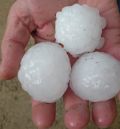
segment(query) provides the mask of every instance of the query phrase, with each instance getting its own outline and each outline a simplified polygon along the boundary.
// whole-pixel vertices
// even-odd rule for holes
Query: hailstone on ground
[[[106,22],[104,18],[100,16],[99,11],[98,9],[84,5],[74,4],[76,5],[69,6],[62,9],[62,11],[57,13],[56,16],[56,22],[55,26],[56,32],[55,34],[56,42],[61,43],[62,43],[65,49],[74,56],[77,56],[81,54],[82,53],[88,52],[92,52],[96,49],[102,47],[104,39],[101,36],[103,27],[104,29],[106,25]],[[102,45],[101,43],[102,41]]]
[[[79,58],[79,59],[74,65],[72,69],[71,80],[71,89],[80,97],[86,100],[89,100],[93,102],[102,101],[104,101],[110,99],[116,95],[120,90],[120,62],[118,61],[110,55],[103,53],[98,52],[94,52],[92,53],[84,54],[84,55]]]
[[[18,78],[22,85],[22,88],[26,91],[36,100],[49,103],[54,102],[60,98],[61,97],[62,97],[66,90],[68,86],[69,78],[71,70],[69,59],[64,49],[59,45],[54,43],[46,42],[45,43],[41,43],[34,46],[28,50],[22,59],[20,69],[18,73]]]

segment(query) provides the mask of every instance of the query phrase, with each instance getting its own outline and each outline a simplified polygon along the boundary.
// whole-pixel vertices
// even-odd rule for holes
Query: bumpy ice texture
[[[56,42],[61,43],[65,46],[63,47],[74,56],[76,56],[82,53],[89,52],[91,52],[98,48],[102,47],[104,39],[102,38],[101,40],[102,29],[105,28],[106,24],[106,22],[104,18],[100,16],[99,11],[98,9],[84,5],[74,4],[76,5],[66,7],[62,9],[62,11],[57,13],[56,16],[56,25],[55,23],[56,32],[55,34]],[[102,45],[99,44],[102,42]]]
[[[80,97],[86,100],[89,100],[95,102],[100,101],[104,101],[109,99],[115,96],[120,90],[120,62],[115,59],[111,56],[107,54],[98,52],[92,52],[94,53],[85,54],[82,56],[80,58],[75,64],[73,67],[71,77],[71,87],[74,92]]]
[[[54,43],[44,42],[46,43],[41,43],[34,46],[27,51],[23,58],[21,62],[21,66],[18,74],[18,78],[22,85],[22,88],[26,91],[36,100],[49,103],[54,102],[60,98],[61,97],[62,97],[68,86],[70,72],[71,70],[69,59],[64,49],[60,46]]]

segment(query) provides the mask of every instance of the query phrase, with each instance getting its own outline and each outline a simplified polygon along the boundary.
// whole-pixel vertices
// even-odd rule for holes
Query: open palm
[[[40,1],[32,0],[17,0],[13,5],[11,9],[8,17],[8,21],[6,31],[2,43],[2,62],[0,66],[0,79],[10,79],[16,76],[19,68],[21,59],[24,54],[26,46],[28,42],[31,34],[33,36],[36,42],[44,41],[48,40],[53,41],[55,40],[54,35],[55,30],[54,29],[55,14],[65,6],[71,5],[78,2],[81,4],[87,4],[91,6],[96,7],[100,10],[101,15],[105,17],[107,21],[107,26],[102,35],[105,37],[105,47],[100,51],[103,51],[111,54],[118,59],[120,59],[120,17],[117,6],[116,0],[50,0],[52,1],[46,0],[38,0]],[[65,108],[64,119],[66,126],[70,129],[81,129],[85,127],[88,123],[90,119],[90,113],[88,105],[88,102],[83,100],[79,98],[69,89],[68,89],[64,96],[64,106]],[[114,120],[116,116],[116,104],[114,98],[108,101],[102,102],[92,103],[92,118],[95,123],[98,127],[106,127],[110,125]],[[51,126],[55,119],[55,104],[48,104],[37,102],[39,101],[32,100],[32,108],[33,120],[37,127],[43,129],[47,128]],[[71,63],[74,63],[75,59],[71,58]]]

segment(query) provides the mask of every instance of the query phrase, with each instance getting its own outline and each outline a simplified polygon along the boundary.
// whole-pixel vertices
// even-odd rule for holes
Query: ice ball
[[[74,56],[77,56],[83,53],[88,52],[92,52],[97,48],[98,48],[102,47],[104,43],[103,42],[104,41],[103,37],[101,37],[103,27],[104,29],[106,25],[106,22],[104,18],[99,14],[99,10],[95,8],[87,6],[87,5],[74,4],[74,5],[66,7],[63,8],[62,11],[57,13],[56,15],[55,30],[56,30],[55,34],[56,42],[63,44],[64,48],[70,53]],[[101,43],[102,40],[102,44]]]
[[[18,78],[22,85],[22,88],[26,91],[36,100],[43,102],[50,103],[54,102],[60,98],[61,97],[62,97],[66,90],[68,86],[68,83],[70,79],[70,76],[71,68],[69,59],[64,49],[59,45],[54,43],[48,42],[43,42],[45,43],[40,43],[30,48],[26,53],[22,59],[20,69],[18,73]]]
[[[86,100],[89,100],[93,102],[101,101],[105,101],[110,99],[116,95],[120,90],[120,62],[118,61],[110,55],[103,53],[98,52],[94,52],[92,53],[84,54],[84,55],[80,57],[74,65],[72,69],[71,80],[71,88],[74,92],[77,95],[82,98]]]

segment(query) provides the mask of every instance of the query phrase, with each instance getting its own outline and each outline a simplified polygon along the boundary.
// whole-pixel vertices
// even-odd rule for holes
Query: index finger
[[[18,71],[21,59],[24,53],[24,50],[27,44],[30,37],[30,32],[27,26],[27,25],[24,24],[18,14],[18,12],[21,10],[18,7],[17,1],[12,7],[9,14],[8,19],[6,30],[4,35],[1,47],[2,61],[0,67],[0,79],[10,79],[15,76],[16,76],[17,72]]]

